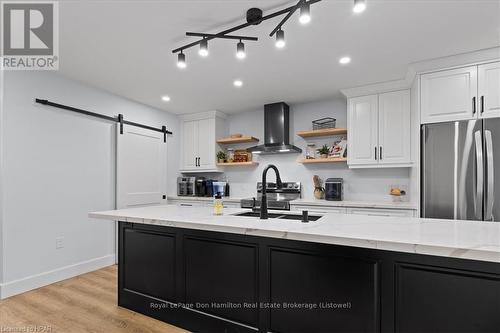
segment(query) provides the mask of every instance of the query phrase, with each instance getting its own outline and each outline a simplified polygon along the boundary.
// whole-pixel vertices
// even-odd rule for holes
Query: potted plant
[[[329,148],[326,144],[317,150],[321,158],[328,158],[328,157],[330,150]]]
[[[223,151],[219,151],[216,156],[217,156],[218,162],[220,163],[224,163],[226,159],[226,153]]]

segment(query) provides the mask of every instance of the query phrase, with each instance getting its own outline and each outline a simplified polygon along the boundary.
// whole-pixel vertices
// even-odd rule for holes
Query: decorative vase
[[[225,159],[218,159],[218,163],[225,163]]]
[[[324,198],[324,194],[325,194],[324,188],[320,187],[316,187],[314,190],[314,197],[317,199],[322,199]]]
[[[328,154],[321,154],[320,157],[322,158],[326,158],[324,159],[328,158]]]

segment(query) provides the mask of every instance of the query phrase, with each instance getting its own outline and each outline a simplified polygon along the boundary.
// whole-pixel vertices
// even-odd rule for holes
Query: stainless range
[[[267,195],[268,209],[279,210],[290,210],[290,202],[301,198],[301,182],[283,182],[282,188],[278,188],[276,183],[267,182]],[[249,208],[257,210],[260,209],[262,193],[262,181],[257,184],[257,197],[242,199],[240,203],[242,208]]]

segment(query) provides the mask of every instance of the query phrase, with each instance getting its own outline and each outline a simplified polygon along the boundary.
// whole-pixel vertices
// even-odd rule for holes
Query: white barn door
[[[167,204],[167,144],[164,140],[164,135],[163,133],[137,127],[124,125],[123,128],[123,134],[120,134],[120,127],[118,123],[117,127],[116,172],[116,209],[122,209],[150,205],[163,204]],[[116,258],[118,258],[117,245],[118,243],[116,238],[115,248],[116,252]],[[116,231],[118,231],[118,225],[116,222]]]
[[[150,205],[166,203],[167,179],[167,145],[164,141],[164,137],[163,133],[144,129],[137,127],[124,125],[123,134],[119,134],[119,125],[117,132],[117,180],[116,184],[117,202],[117,209],[131,208],[138,206]]]

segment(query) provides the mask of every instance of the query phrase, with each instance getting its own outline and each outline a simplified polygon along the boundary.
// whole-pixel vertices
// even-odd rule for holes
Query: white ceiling
[[[357,15],[352,13],[352,0],[324,0],[311,7],[312,22],[306,26],[300,26],[296,13],[284,26],[287,44],[286,49],[278,50],[269,34],[281,17],[242,30],[236,33],[259,37],[259,42],[246,42],[247,58],[242,61],[235,58],[236,40],[216,40],[209,43],[210,56],[199,58],[196,47],[186,51],[188,68],[180,71],[176,66],[176,57],[171,50],[196,39],[184,36],[186,31],[215,33],[243,22],[246,9],[257,6],[268,12],[286,7],[298,1],[268,0],[91,1],[68,1],[60,2],[60,71],[64,75],[139,102],[179,114],[217,109],[229,113],[260,108],[263,104],[278,101],[294,103],[331,97],[339,94],[338,89],[403,78],[410,63],[433,58],[451,55],[500,45],[500,0],[367,0],[368,6],[364,13]],[[346,66],[339,65],[338,58],[348,54],[353,62]],[[231,84],[238,78],[244,82],[244,87],[237,89]],[[171,101],[167,103],[160,100],[162,95],[170,95]]]

